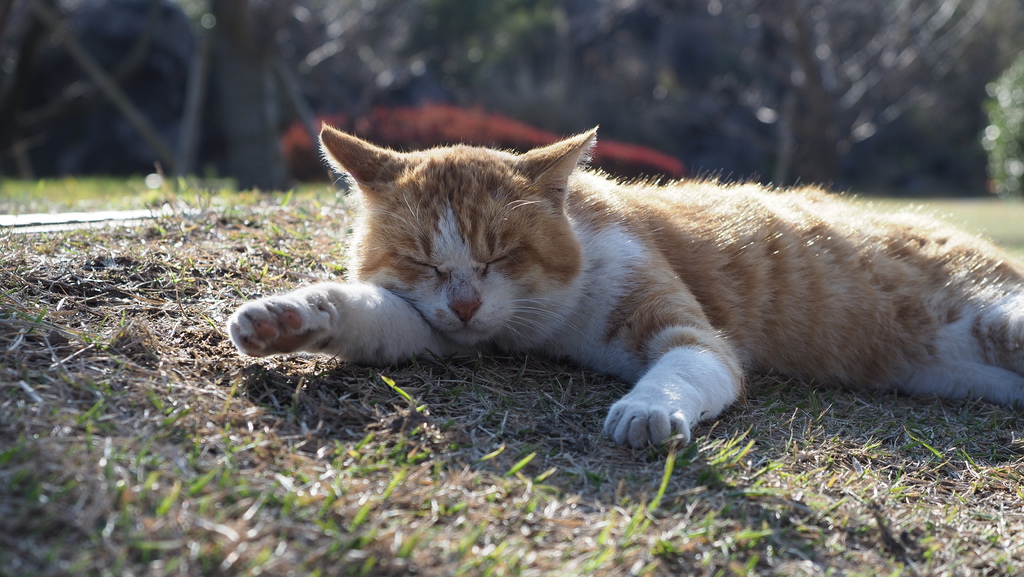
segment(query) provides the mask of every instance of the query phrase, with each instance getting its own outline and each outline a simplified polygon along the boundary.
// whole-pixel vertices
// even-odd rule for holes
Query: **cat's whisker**
[[[507,302],[514,303],[526,302],[530,303],[542,301],[558,302],[560,300],[552,297],[534,296],[533,297],[513,299]]]
[[[586,334],[565,316],[561,314],[542,307],[532,306],[517,306],[514,311],[534,315],[548,320],[552,320],[569,329],[581,335]],[[537,319],[529,319],[528,317],[518,316],[513,313],[515,317],[524,320],[528,320],[536,324],[538,328],[545,324]]]
[[[538,204],[535,200],[520,199],[504,205],[496,216],[498,217],[502,217],[518,208],[526,206]]]
[[[528,342],[528,339],[514,326],[512,321],[507,321],[502,324],[502,328],[507,330],[512,337],[514,344],[517,348],[521,348],[524,342]],[[529,329],[533,327],[525,327]]]
[[[561,301],[554,299],[549,299],[550,303],[539,302],[538,300],[530,299],[519,299],[510,301],[510,303],[517,308],[533,310],[542,310],[550,312],[553,314],[562,314],[555,311],[550,307],[556,307],[561,305]]]
[[[539,329],[543,329],[544,323],[535,323],[527,322],[521,319],[510,319],[505,321],[502,326],[509,331],[514,334],[515,345],[520,349],[527,350],[533,347],[536,339],[535,335]]]
[[[543,323],[539,321],[534,319],[530,319],[522,317],[512,317],[505,321],[507,323],[514,323],[520,326],[530,329],[537,329],[542,327]]]
[[[491,221],[491,228],[497,228],[498,224],[506,220],[511,212],[518,208],[531,205],[537,204],[537,201],[533,200],[519,199],[503,206],[499,210],[494,216]]]
[[[405,205],[409,211],[413,218],[414,222],[421,222],[419,215],[419,209],[418,204],[415,208],[411,202],[408,194],[403,196],[403,200]]]

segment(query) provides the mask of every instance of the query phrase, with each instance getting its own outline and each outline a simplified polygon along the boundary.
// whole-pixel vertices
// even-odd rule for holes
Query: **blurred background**
[[[284,189],[300,181],[328,179],[311,139],[322,120],[399,150],[459,141],[523,150],[600,124],[597,165],[621,175],[707,176],[781,184],[818,183],[843,190],[892,196],[1018,196],[1024,165],[1021,143],[1024,87],[1024,2],[1009,0],[0,0],[0,175],[24,179],[72,175],[197,175],[202,178],[234,178],[240,188]]]

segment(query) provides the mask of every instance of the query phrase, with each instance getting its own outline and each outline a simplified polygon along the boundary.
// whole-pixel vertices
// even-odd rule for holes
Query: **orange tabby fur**
[[[403,154],[385,150],[325,126],[321,138],[327,160],[354,179],[362,202],[351,247],[350,282],[318,285],[245,305],[229,321],[229,332],[241,352],[258,355],[304,350],[336,355],[350,361],[378,364],[398,361],[427,350],[442,354],[489,349],[542,352],[568,358],[635,383],[634,389],[612,407],[604,428],[615,441],[637,447],[660,441],[675,431],[687,440],[693,423],[716,415],[739,396],[744,373],[770,371],[858,388],[895,388],[956,398],[974,396],[1005,404],[1024,403],[1024,267],[988,243],[934,221],[910,214],[883,215],[846,203],[817,189],[774,191],[752,184],[723,186],[714,182],[624,183],[580,169],[595,141],[594,131],[521,155],[461,145]]]

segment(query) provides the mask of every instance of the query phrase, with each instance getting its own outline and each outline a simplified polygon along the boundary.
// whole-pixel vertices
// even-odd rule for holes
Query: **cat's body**
[[[978,397],[1006,405],[1024,404],[1024,267],[988,243],[929,220],[910,215],[880,216],[814,190],[775,192],[753,185],[724,186],[701,181],[669,185],[623,184],[576,168],[594,143],[592,132],[520,156],[480,148],[458,147],[403,154],[388,152],[328,128],[321,136],[328,159],[351,174],[363,196],[349,263],[353,282],[321,284],[244,305],[229,321],[229,332],[240,351],[258,356],[301,350],[335,355],[347,361],[379,365],[400,361],[428,350],[440,355],[494,349],[565,357],[637,385],[609,411],[604,430],[617,442],[638,446],[661,441],[675,430],[687,439],[694,422],[717,415],[740,395],[744,373],[770,371],[858,388],[894,388],[955,398]]]

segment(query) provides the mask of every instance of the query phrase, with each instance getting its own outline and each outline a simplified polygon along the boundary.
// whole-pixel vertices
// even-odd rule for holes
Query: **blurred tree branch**
[[[95,84],[90,85],[86,82],[80,82],[67,87],[61,97],[19,114],[18,123],[20,128],[29,131],[38,126],[47,124],[81,111],[103,95]],[[109,77],[114,83],[119,85],[138,70],[150,53],[155,32],[159,22],[159,2],[151,1],[147,14],[147,22],[143,33],[134,42],[131,48],[120,62],[109,71]],[[38,0],[33,2],[38,5]]]
[[[118,110],[138,132],[145,142],[151,147],[166,170],[172,170],[175,162],[174,153],[150,122],[131,101],[113,78],[85,50],[63,23],[58,13],[42,2],[33,2],[31,6],[35,14],[52,33],[57,42],[63,46],[94,83],[100,92],[109,99]]]
[[[952,70],[954,63],[976,36],[990,0],[782,0],[723,0],[728,17],[764,26],[765,41],[782,46],[762,69],[772,72],[782,89],[776,108],[780,112],[776,178],[782,184],[794,177],[813,182],[833,182],[839,174],[839,160],[852,144],[874,136],[880,127],[893,121],[917,102]],[[788,94],[795,94],[795,110],[783,104]],[[784,148],[795,142],[796,149],[789,153]]]

